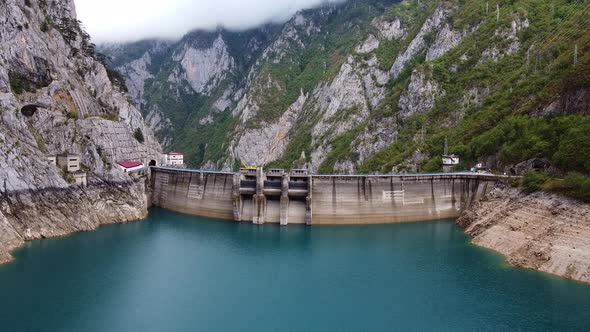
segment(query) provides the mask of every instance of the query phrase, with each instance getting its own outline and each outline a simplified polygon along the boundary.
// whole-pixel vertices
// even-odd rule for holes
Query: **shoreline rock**
[[[466,233],[471,236],[473,244],[496,251],[504,256],[509,265],[531,269],[590,284],[590,205],[568,198],[553,194],[541,192],[528,195],[517,189],[499,183],[487,197],[466,212],[457,220],[457,224],[465,229]]]
[[[94,230],[102,225],[127,222],[144,219],[148,213],[148,201],[144,178],[134,181],[115,183],[105,183],[93,184],[85,188],[75,187],[17,191],[6,194],[2,193],[0,197],[0,264],[10,262],[13,258],[11,252],[20,247],[27,241],[45,238],[65,236],[77,232]]]

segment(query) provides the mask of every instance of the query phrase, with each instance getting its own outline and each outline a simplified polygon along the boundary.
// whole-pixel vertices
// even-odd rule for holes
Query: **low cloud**
[[[158,0],[75,0],[78,16],[83,23],[95,42],[114,42],[133,41],[148,38],[155,38],[176,39],[188,32],[195,29],[203,29],[210,30],[220,26],[236,30],[246,29],[270,22],[281,22],[289,18],[299,10],[314,7],[327,2],[335,2],[339,0],[170,0],[166,1]]]

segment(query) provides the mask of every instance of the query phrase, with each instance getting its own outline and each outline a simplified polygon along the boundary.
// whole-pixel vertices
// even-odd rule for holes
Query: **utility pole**
[[[574,53],[574,66],[576,66],[578,59],[578,46],[576,43]]]
[[[498,2],[496,10],[497,19],[497,22],[499,22],[500,16],[500,7]]]
[[[531,49],[534,45],[534,42],[529,49],[527,50],[527,54],[526,65],[528,69],[530,66],[530,53]]]
[[[419,140],[421,145],[424,145],[426,132],[424,125],[423,123],[422,126],[420,130]]]
[[[448,139],[449,138],[445,137],[444,149],[444,153],[443,155],[447,156],[448,154]]]
[[[489,2],[486,2],[486,14],[489,14]]]

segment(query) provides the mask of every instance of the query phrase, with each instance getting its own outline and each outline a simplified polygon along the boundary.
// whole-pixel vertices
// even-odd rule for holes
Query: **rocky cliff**
[[[499,185],[482,201],[476,204],[474,208],[466,212],[457,222],[466,229],[466,233],[473,237],[473,244],[494,250],[505,256],[509,264],[520,267],[529,268],[584,282],[590,282],[590,206],[577,201],[552,194],[540,193],[528,195],[515,188]]]
[[[146,214],[146,197],[141,185],[132,185],[130,177],[115,166],[116,162],[127,159],[145,161],[162,161],[160,146],[138,110],[128,102],[123,81],[112,71],[104,66],[94,51],[94,46],[76,18],[73,1],[52,0],[40,1],[8,0],[0,3],[0,153],[0,190],[2,194],[0,216],[3,229],[0,244],[0,256],[6,261],[8,250],[28,239],[65,234],[72,231],[94,228],[99,224],[140,218]],[[72,185],[72,176],[49,162],[47,156],[65,153],[80,155],[82,168],[88,175],[89,188],[82,188]],[[112,187],[109,183],[119,183],[122,187]]]
[[[588,23],[584,15],[589,9],[589,1],[547,3],[539,0],[500,3],[498,7],[479,1],[386,1],[351,0],[299,12],[284,24],[274,24],[242,32],[219,30],[212,32],[195,31],[176,42],[146,41],[124,45],[110,45],[101,49],[113,57],[113,63],[124,72],[129,86],[139,87],[133,97],[168,148],[184,150],[191,165],[223,169],[234,168],[240,161],[290,169],[304,151],[312,171],[322,173],[384,172],[410,170],[436,171],[441,169],[440,156],[447,136],[452,153],[461,154],[467,167],[484,160],[494,169],[511,172],[516,164],[538,157],[546,157],[553,166],[559,164],[554,149],[544,148],[557,144],[566,137],[545,140],[527,153],[513,153],[510,140],[490,139],[498,125],[541,117],[548,126],[545,115],[574,118],[587,127],[588,91]],[[543,133],[522,136],[531,145]],[[562,166],[563,171],[587,171]],[[570,126],[564,130],[579,130]]]

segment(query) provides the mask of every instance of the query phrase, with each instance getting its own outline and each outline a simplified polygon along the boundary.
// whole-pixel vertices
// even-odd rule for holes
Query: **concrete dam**
[[[274,170],[264,173],[262,168],[254,169],[242,169],[239,173],[206,171],[161,167],[151,167],[151,204],[155,206],[186,214],[260,224],[266,223],[319,225],[324,224],[374,224],[437,220],[455,218],[483,197],[500,178],[493,175],[470,173],[394,175],[308,175],[306,170],[297,170],[287,173],[282,170]]]

